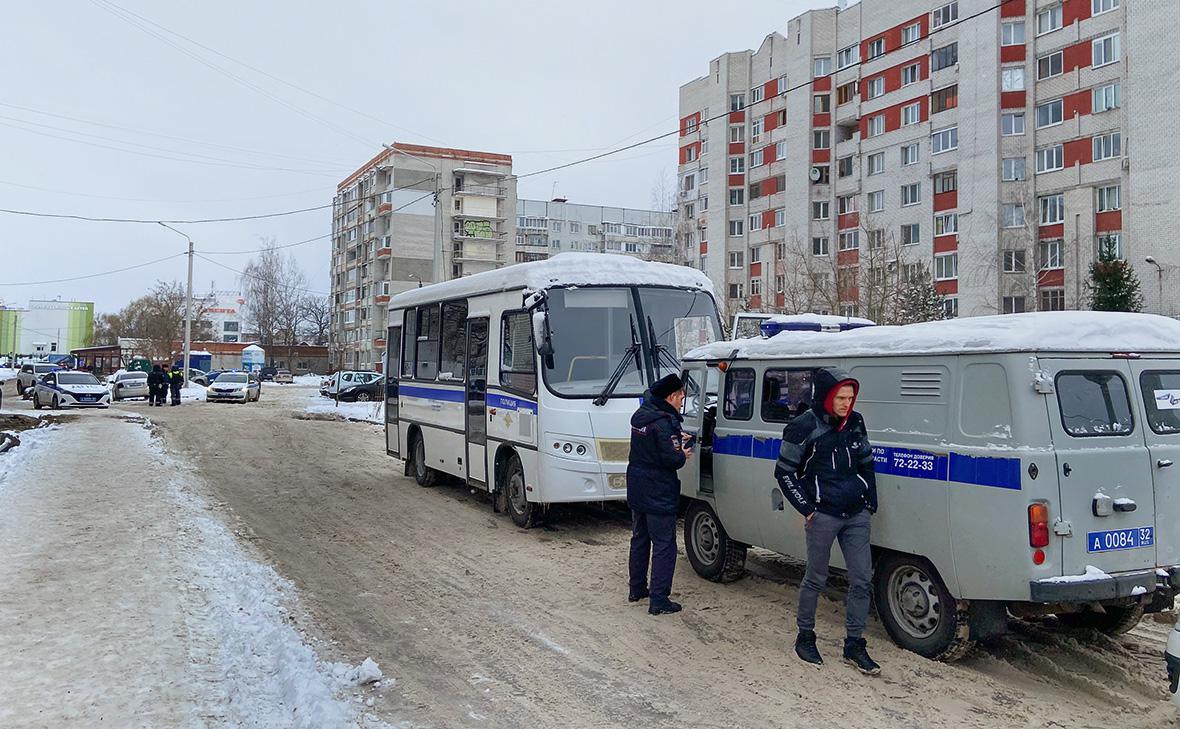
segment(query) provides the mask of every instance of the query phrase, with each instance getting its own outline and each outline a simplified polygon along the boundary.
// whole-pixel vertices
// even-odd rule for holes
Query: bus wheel
[[[426,464],[424,441],[421,434],[416,433],[411,448],[414,477],[417,483],[423,487],[429,487],[435,485],[437,478],[437,472]]]
[[[747,546],[731,539],[710,506],[704,502],[693,500],[687,508],[684,519],[684,540],[686,553],[693,568],[701,576],[714,582],[731,582],[743,576]]]
[[[534,527],[540,521],[541,505],[535,502],[528,502],[523,468],[518,457],[513,455],[508,462],[504,472],[502,484],[503,501],[507,511],[513,522],[520,528],[527,529]]]
[[[934,567],[925,559],[907,554],[887,553],[879,560],[874,577],[875,596],[878,614],[888,634],[901,647],[933,660],[953,661],[966,655],[974,643],[969,638],[966,610],[960,610],[956,600],[952,597]]]
[[[1144,605],[1136,604],[1117,606],[1108,606],[1104,608],[1105,612],[1089,611],[1058,614],[1061,623],[1068,627],[1078,629],[1093,629],[1112,636],[1116,636],[1128,632],[1139,624],[1144,614]]]

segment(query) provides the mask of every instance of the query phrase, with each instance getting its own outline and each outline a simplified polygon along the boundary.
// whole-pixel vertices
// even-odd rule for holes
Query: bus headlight
[[[546,439],[550,446],[550,453],[555,456],[576,460],[594,460],[595,456],[592,444],[568,436],[557,434],[548,434]]]

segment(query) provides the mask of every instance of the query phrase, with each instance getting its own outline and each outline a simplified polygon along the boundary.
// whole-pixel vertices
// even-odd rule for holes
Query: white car
[[[140,371],[120,371],[109,377],[107,381],[112,395],[112,399],[116,401],[131,398],[147,398],[149,394],[149,388],[147,380],[147,373]]]
[[[1178,692],[1178,684],[1180,684],[1180,623],[1179,621],[1170,636],[1165,656],[1169,680],[1169,689],[1174,703],[1180,708],[1180,692]]]
[[[93,407],[108,408],[111,402],[111,395],[106,385],[101,384],[94,375],[82,372],[60,371],[47,374],[36,382],[32,398],[34,409],[38,410],[45,406],[54,408],[75,407]]]
[[[293,375],[289,370],[283,369],[278,369],[273,376],[273,382],[278,383],[290,384],[293,383]]]
[[[261,385],[256,375],[252,373],[238,372],[227,372],[219,375],[206,391],[206,400],[212,402],[218,401],[237,402],[245,402],[256,401],[260,400]]]
[[[31,398],[37,381],[46,375],[59,369],[57,365],[47,362],[23,363],[17,375],[17,390],[19,394],[27,398]]]

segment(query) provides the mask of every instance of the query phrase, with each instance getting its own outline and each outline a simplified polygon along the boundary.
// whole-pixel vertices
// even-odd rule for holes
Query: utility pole
[[[191,342],[191,334],[193,299],[192,281],[193,277],[194,244],[192,239],[182,232],[160,221],[160,225],[186,238],[188,243],[187,256],[187,277],[184,338],[183,345],[183,381],[185,386],[189,385]]]

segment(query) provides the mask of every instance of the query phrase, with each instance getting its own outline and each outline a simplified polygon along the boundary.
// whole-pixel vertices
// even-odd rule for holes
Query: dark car
[[[272,381],[279,368],[267,366],[260,369],[258,373],[259,379],[261,381]]]
[[[367,382],[343,383],[338,396],[339,401],[352,402],[367,402],[380,400],[384,398],[384,377],[380,376]]]

